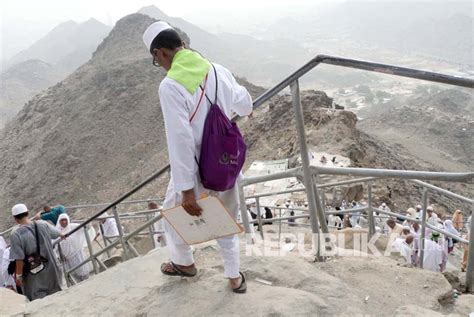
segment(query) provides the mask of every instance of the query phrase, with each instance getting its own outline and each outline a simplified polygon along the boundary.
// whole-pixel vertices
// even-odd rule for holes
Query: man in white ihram
[[[217,64],[212,65],[197,52],[187,49],[179,35],[168,23],[160,21],[149,26],[143,35],[143,40],[153,59],[153,65],[163,67],[167,72],[166,78],[160,83],[159,94],[165,125],[171,170],[171,179],[169,184],[163,209],[167,209],[181,204],[190,215],[199,216],[202,210],[196,201],[197,197],[210,192],[203,187],[199,177],[198,167],[195,158],[199,157],[204,124],[210,105],[206,100],[208,95],[214,96],[216,89],[216,78],[213,67],[217,75],[218,86],[217,101],[224,113],[230,118],[234,112],[241,116],[250,115],[252,111],[252,100],[246,89],[238,84],[229,70]],[[191,247],[185,243],[168,222],[164,221],[165,236],[170,253],[171,261],[160,266],[163,274],[178,276],[193,276],[197,274]],[[238,235],[217,239],[223,257],[225,276],[229,279],[231,289],[237,293],[244,293],[246,289],[245,276],[239,271],[240,263],[240,253]],[[233,188],[224,192],[215,193],[234,217],[237,217],[239,210],[238,189],[235,185]]]

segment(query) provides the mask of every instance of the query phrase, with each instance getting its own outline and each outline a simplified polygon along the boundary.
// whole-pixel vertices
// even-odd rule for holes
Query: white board
[[[218,238],[240,233],[244,230],[236,222],[220,200],[215,197],[205,197],[196,201],[203,210],[202,214],[198,217],[189,215],[182,206],[180,206],[165,210],[162,213],[164,217],[171,225],[186,243],[190,245],[204,242]]]

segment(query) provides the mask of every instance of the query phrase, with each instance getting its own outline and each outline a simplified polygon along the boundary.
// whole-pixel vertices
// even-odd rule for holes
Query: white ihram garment
[[[191,124],[189,121],[197,106],[201,91],[199,87],[192,96],[181,84],[167,77],[160,83],[159,92],[161,107],[164,117],[171,171],[171,179],[168,187],[163,209],[171,208],[181,204],[181,192],[193,188],[197,198],[205,193],[214,195],[220,199],[235,219],[239,213],[239,205],[238,190],[236,186],[228,191],[216,193],[211,193],[202,186],[199,176],[198,168],[195,158],[199,158],[204,124],[210,105],[204,96]],[[238,84],[230,72],[222,66],[214,64],[218,79],[218,104],[229,119],[234,112],[241,116],[249,115],[252,111],[252,100],[246,89]],[[179,265],[192,265],[194,261],[191,247],[187,245],[167,221],[163,221],[167,245],[169,249],[172,262]],[[240,255],[238,235],[228,237],[217,239],[224,262],[225,276],[229,278],[239,278]],[[214,72],[211,67],[205,89],[209,98],[214,101],[216,85]]]
[[[425,239],[424,248],[423,268],[429,270],[436,272],[440,272],[440,266],[443,261],[443,250],[441,246],[437,243],[429,239]]]
[[[85,238],[84,229],[80,229],[64,240],[62,240],[59,242],[61,249],[61,253],[63,256],[64,263],[68,271],[84,261],[85,257],[83,251],[83,247],[85,243]],[[58,221],[56,227],[62,234],[66,234],[73,230],[79,226],[79,224],[73,223],[70,222],[70,217],[66,214],[62,214],[58,217]],[[72,274],[75,278],[81,281],[88,278],[91,268],[89,262],[80,267],[75,270]],[[66,219],[68,224],[66,227],[62,227],[60,223],[61,219]]]

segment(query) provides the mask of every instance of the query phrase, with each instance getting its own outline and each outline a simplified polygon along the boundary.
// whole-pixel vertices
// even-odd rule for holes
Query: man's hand
[[[64,234],[60,234],[60,238],[61,240],[65,240],[66,239],[66,235]]]
[[[193,188],[182,192],[182,205],[186,212],[192,216],[200,216],[202,212],[202,208],[197,204]]]

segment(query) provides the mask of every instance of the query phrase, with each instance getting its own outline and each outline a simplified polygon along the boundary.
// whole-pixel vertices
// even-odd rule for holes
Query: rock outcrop
[[[405,313],[413,315],[419,312],[428,314],[445,313],[437,298],[451,291],[451,287],[441,274],[397,266],[396,262],[384,257],[339,257],[323,263],[313,263],[292,253],[283,257],[242,256],[242,269],[247,274],[248,292],[244,295],[233,294],[227,287],[227,282],[223,277],[222,262],[213,243],[196,249],[195,257],[200,270],[195,278],[179,278],[163,276],[159,269],[159,264],[167,259],[166,249],[162,249],[118,265],[74,287],[40,300],[29,303],[26,308],[26,313],[35,316],[78,316],[82,315],[125,316],[171,315],[176,316],[195,315],[199,316],[222,315],[242,316],[247,315],[267,316],[272,315],[285,316],[306,315],[343,316],[366,315],[389,316]],[[457,314],[468,314],[468,304],[472,303],[472,297],[463,295],[458,300],[461,304],[451,311]],[[266,284],[260,283],[257,279],[265,280]]]

